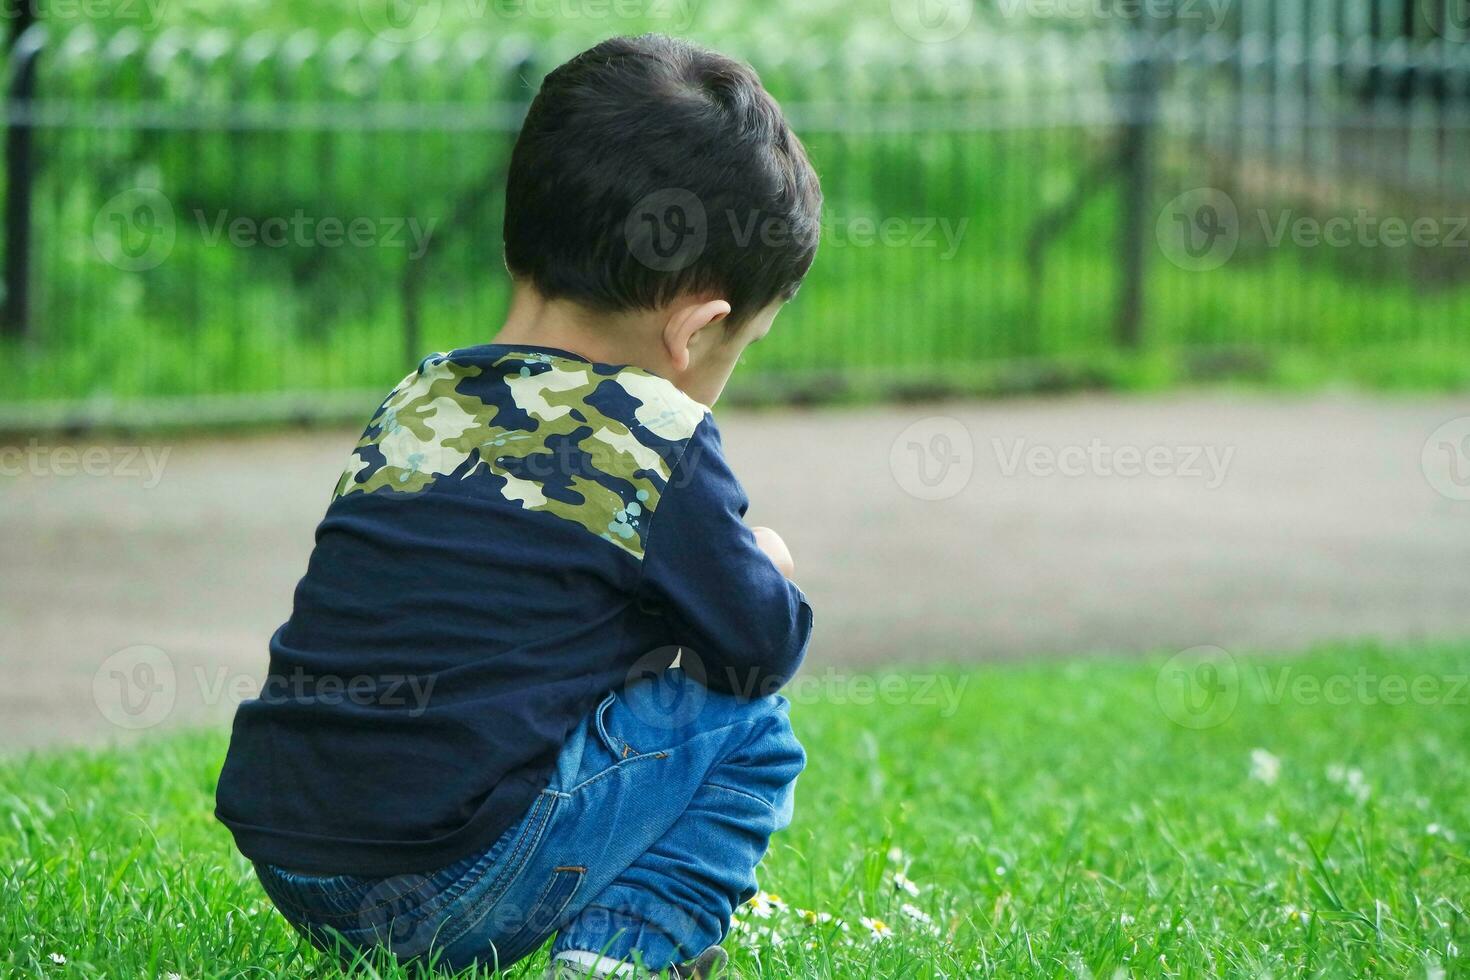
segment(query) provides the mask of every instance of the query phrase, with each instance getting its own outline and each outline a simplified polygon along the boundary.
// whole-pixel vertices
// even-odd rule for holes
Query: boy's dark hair
[[[508,178],[504,234],[507,266],[514,277],[531,283],[544,295],[611,312],[656,308],[678,296],[712,292],[731,302],[730,323],[740,323],[778,299],[790,299],[811,265],[819,238],[821,191],[804,149],[750,66],[690,43],[660,35],[612,38],[578,55],[549,74],[533,102],[512,155]]]

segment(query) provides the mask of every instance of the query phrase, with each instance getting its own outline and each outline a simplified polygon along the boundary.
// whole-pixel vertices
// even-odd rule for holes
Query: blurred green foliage
[[[986,41],[982,22],[962,44],[922,44],[898,31],[889,2],[738,7],[675,0],[423,1],[387,21],[388,0],[301,5],[135,4],[106,23],[59,24],[42,63],[41,94],[65,113],[36,131],[44,163],[34,177],[36,303],[29,339],[0,342],[1,403],[157,396],[382,389],[425,352],[485,342],[495,333],[509,293],[498,246],[504,172],[519,113],[545,71],[598,36],[654,28],[692,35],[752,59],[791,114],[825,183],[824,243],[811,277],[768,341],[750,352],[745,378],[839,398],[889,392],[1087,384],[1153,387],[1195,377],[1242,376],[1297,384],[1336,373],[1394,387],[1458,387],[1470,380],[1470,248],[1334,246],[1271,239],[1278,221],[1346,219],[1370,207],[1375,215],[1447,218],[1465,211],[1465,190],[1446,176],[1470,156],[1470,131],[1414,124],[1414,141],[1437,141],[1438,184],[1404,184],[1411,162],[1383,149],[1396,135],[1339,131],[1324,157],[1313,136],[1265,146],[1241,140],[1244,124],[1221,125],[1217,108],[1165,117],[1152,130],[1144,229],[1143,349],[1119,352],[1127,173],[1117,164],[1124,108],[1108,38],[1016,47]],[[1181,258],[1168,208],[1180,193],[1203,186],[1239,205],[1238,236],[1227,261],[1202,269]],[[1194,68],[1187,57],[1172,65],[1160,91],[1188,109],[1193,91],[1230,78],[1229,67]],[[322,222],[368,227],[364,244],[322,244]],[[1380,171],[1366,175],[1344,164],[1344,146],[1378,152]],[[298,222],[306,230],[280,247],[261,240],[263,230]],[[1405,106],[1374,104],[1379,117],[1409,119]],[[1335,111],[1353,112],[1352,94],[1337,93]],[[1215,93],[1228,109],[1241,87]]]

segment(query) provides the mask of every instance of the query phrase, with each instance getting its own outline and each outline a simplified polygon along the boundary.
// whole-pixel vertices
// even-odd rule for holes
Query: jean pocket
[[[608,694],[595,711],[595,725],[599,739],[615,760],[620,761],[640,754],[636,749],[615,734],[615,725],[612,715],[617,703],[617,692]]]
[[[375,946],[387,947],[401,959],[419,958],[445,943],[444,932],[453,929],[456,913],[462,911],[461,897],[473,893],[480,901],[492,904],[521,871],[535,847],[556,803],[554,795],[543,791],[533,802],[525,814],[487,849],[437,871],[380,878],[306,875],[266,865],[256,865],[265,891],[290,924],[320,947],[343,955]]]
[[[522,915],[517,910],[505,909],[498,910],[502,925],[510,935],[505,940],[494,943],[499,967],[504,968],[533,952],[564,924],[564,917],[586,874],[585,867],[566,866],[555,868],[536,898]]]

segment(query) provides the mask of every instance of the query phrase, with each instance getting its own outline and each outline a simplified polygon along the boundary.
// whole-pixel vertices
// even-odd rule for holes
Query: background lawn
[[[1470,242],[1464,172],[1470,141],[1462,97],[1435,93],[1452,48],[1416,45],[1412,78],[1373,64],[1385,93],[1366,85],[1370,65],[1345,65],[1321,54],[1357,44],[1351,37],[1246,72],[1264,38],[1239,41],[1247,24],[1231,20],[1208,46],[1184,29],[1155,52],[1154,111],[1136,107],[1122,23],[1083,24],[981,14],[954,44],[923,43],[900,30],[906,2],[697,4],[685,0],[422,3],[424,34],[381,36],[387,0],[261,3],[162,5],[155,19],[50,17],[51,42],[38,66],[37,97],[59,121],[35,130],[37,168],[0,178],[33,205],[28,316],[0,326],[0,428],[38,426],[37,419],[127,420],[199,413],[199,399],[236,396],[235,420],[270,419],[287,403],[304,416],[337,418],[322,396],[389,387],[426,353],[486,342],[502,322],[509,292],[502,261],[503,186],[522,112],[544,73],[595,38],[653,28],[687,35],[751,60],[788,111],[824,184],[823,246],[799,297],[741,372],[740,397],[839,400],[938,390],[971,393],[1106,387],[1145,389],[1224,378],[1292,388],[1340,380],[1390,389],[1463,390],[1470,382]],[[1130,167],[1134,115],[1149,118],[1145,166]],[[1362,229],[1325,243],[1310,230],[1340,224]],[[632,15],[574,16],[577,9],[627,6]],[[708,222],[756,227],[716,208]],[[1195,254],[1202,241],[1223,243],[1217,254]],[[1417,219],[1430,230],[1405,239]]]
[[[797,725],[812,759],[799,787],[797,821],[768,855],[761,884],[776,895],[748,907],[730,944],[740,975],[767,977],[898,977],[1183,975],[1466,976],[1470,811],[1463,776],[1470,768],[1470,643],[1390,650],[1370,646],[1325,648],[1303,657],[1206,661],[1086,661],[927,675],[919,668],[883,683],[812,672],[794,692]],[[0,764],[0,973],[21,976],[335,976],[335,965],[299,942],[276,916],[210,810],[226,737],[212,733],[179,736],[134,748],[39,755]],[[538,976],[545,959],[537,956],[510,975]],[[375,973],[402,975],[385,963]]]

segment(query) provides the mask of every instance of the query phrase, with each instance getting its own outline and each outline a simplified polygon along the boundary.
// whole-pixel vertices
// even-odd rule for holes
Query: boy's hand
[[[768,556],[782,574],[789,579],[794,576],[794,561],[786,544],[778,533],[768,527],[758,526],[751,529],[755,536],[757,547]]]

